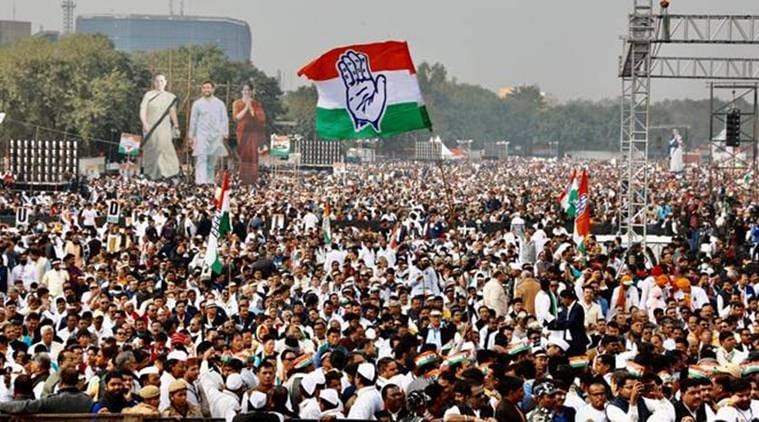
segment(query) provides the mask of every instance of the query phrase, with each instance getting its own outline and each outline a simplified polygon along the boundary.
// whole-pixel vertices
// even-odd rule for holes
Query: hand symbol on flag
[[[386,78],[383,74],[373,77],[366,54],[348,50],[340,56],[337,66],[346,88],[347,106],[352,118],[355,132],[359,131],[369,124],[376,132],[381,132],[380,123],[386,107]]]

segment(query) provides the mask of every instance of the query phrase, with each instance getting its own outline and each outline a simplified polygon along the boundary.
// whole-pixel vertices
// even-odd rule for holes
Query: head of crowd
[[[216,211],[213,188],[109,176],[96,177],[76,192],[2,192],[0,214],[11,215],[20,205],[30,208],[30,225],[3,224],[0,236],[0,413],[116,413],[237,420],[342,419],[396,421],[613,421],[748,420],[759,415],[759,214],[750,189],[728,179],[713,183],[695,166],[677,178],[659,168],[649,180],[650,206],[638,217],[659,240],[644,245],[615,235],[620,209],[617,168],[610,163],[512,158],[504,161],[434,165],[397,161],[348,167],[347,173],[262,174],[259,185],[245,188],[233,181],[230,191],[230,230],[218,242],[218,269],[205,262]],[[557,201],[573,169],[588,168],[592,234],[580,244],[573,236],[573,222]],[[106,222],[110,200],[121,204],[118,223]]]

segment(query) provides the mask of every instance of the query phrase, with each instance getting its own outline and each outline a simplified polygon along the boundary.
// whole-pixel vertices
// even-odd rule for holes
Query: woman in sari
[[[266,133],[265,123],[266,119],[264,111],[260,103],[255,100],[255,88],[251,82],[245,82],[242,87],[242,98],[237,100],[233,104],[233,115],[237,124],[236,131],[239,159],[239,172],[241,183],[249,185],[257,183],[258,169],[258,147],[265,141]]]
[[[141,146],[143,155],[143,166],[145,175],[152,180],[176,176],[179,172],[179,161],[173,144],[172,127],[174,132],[178,132],[179,128],[176,110],[176,95],[166,91],[167,80],[163,74],[157,74],[153,81],[153,90],[149,91],[144,95],[140,108],[140,115],[144,137],[148,134],[155,125],[155,128],[148,138],[144,138]],[[164,115],[168,109],[168,115]]]

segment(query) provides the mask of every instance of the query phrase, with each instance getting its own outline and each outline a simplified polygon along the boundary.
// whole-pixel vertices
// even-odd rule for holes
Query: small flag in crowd
[[[325,245],[330,245],[332,241],[331,227],[330,218],[331,210],[329,204],[324,208],[322,224],[322,228]]]
[[[204,263],[216,274],[222,273],[223,265],[219,256],[219,239],[223,238],[226,233],[230,231],[229,210],[229,180],[228,175],[225,171],[223,178],[222,185],[217,192],[215,200],[216,210],[208,243]]]
[[[569,218],[575,218],[577,195],[577,186],[575,174],[575,170],[572,170],[569,180],[568,184],[562,192],[559,198],[559,202],[563,210]]]
[[[140,152],[141,136],[134,134],[122,133],[120,139],[118,150],[119,153],[127,155],[139,155]]]
[[[573,237],[578,249],[584,254],[586,253],[586,242],[587,238],[590,234],[590,210],[588,206],[589,195],[587,171],[583,169],[577,192],[577,207],[574,226],[574,233]]]
[[[362,139],[391,136],[418,129],[431,129],[431,123],[421,95],[415,68],[406,42],[388,41],[377,43],[345,46],[332,49],[299,70],[297,74],[314,81],[318,92],[316,116],[316,131],[322,139]]]

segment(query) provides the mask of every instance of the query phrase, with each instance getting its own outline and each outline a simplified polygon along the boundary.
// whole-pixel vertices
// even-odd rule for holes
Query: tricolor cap
[[[695,379],[709,379],[709,370],[706,369],[698,365],[690,365],[688,368],[688,378]]]
[[[742,376],[746,376],[751,375],[757,373],[759,373],[759,364],[755,362],[751,362],[753,363],[748,363],[741,365],[741,372]]]
[[[249,400],[250,406],[255,410],[259,410],[264,408],[267,402],[267,394],[259,391],[253,391],[250,395]]]
[[[520,341],[515,343],[510,344],[508,349],[507,352],[510,356],[514,356],[519,354],[525,352],[529,351],[530,347],[525,343]]]
[[[629,275],[623,275],[621,278],[621,283],[624,285],[629,286],[633,284],[633,280],[631,276]]]
[[[646,369],[644,367],[632,361],[628,361],[625,367],[625,368],[632,376],[637,377],[641,377]]]
[[[306,354],[300,356],[293,361],[293,368],[297,370],[304,369],[313,364],[313,361],[310,353],[306,353]]]
[[[417,368],[419,368],[428,365],[437,363],[437,357],[436,353],[431,351],[427,351],[418,355],[415,359],[415,364]]]
[[[319,394],[319,398],[329,403],[334,406],[338,406],[340,402],[337,392],[333,389],[329,388],[327,389],[323,389]]]
[[[673,375],[666,371],[661,371],[657,374],[663,383],[671,383],[675,381]]]
[[[577,356],[571,357],[569,359],[569,363],[571,367],[576,369],[583,368],[587,367],[589,364],[589,360],[587,356],[585,355],[581,355]]]
[[[358,366],[357,373],[359,374],[364,378],[373,383],[375,378],[376,373],[376,369],[372,363],[368,363],[364,362],[366,363],[362,363]]]
[[[468,354],[464,353],[457,353],[447,358],[446,363],[449,367],[455,365],[463,363],[469,359]]]

